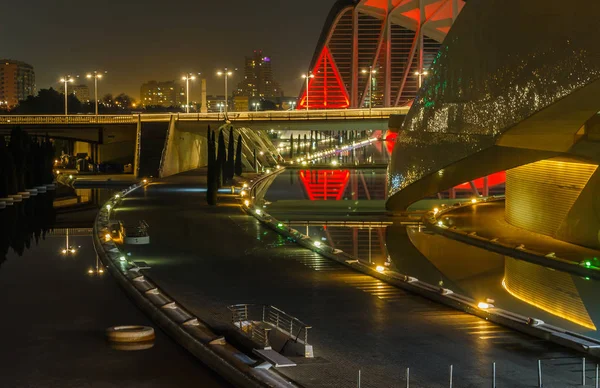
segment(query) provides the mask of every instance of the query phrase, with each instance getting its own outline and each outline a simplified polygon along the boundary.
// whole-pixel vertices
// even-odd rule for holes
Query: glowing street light
[[[69,115],[68,114],[68,82],[73,83],[74,79],[69,75],[60,79],[60,82],[64,83],[64,100],[65,116]]]
[[[190,107],[189,100],[189,81],[192,80],[192,81],[196,79],[195,75],[191,74],[193,73],[188,73],[188,74],[182,77],[182,80],[186,81],[186,113],[189,113],[189,105]]]
[[[423,81],[423,77],[427,76],[428,74],[429,73],[425,70],[421,71],[417,71],[416,70],[415,75],[418,76],[418,83],[419,89],[422,85]]]
[[[260,106],[260,103],[258,102],[253,102],[252,105],[255,109],[255,110],[257,113]]]
[[[234,72],[230,71],[227,67],[222,70],[218,71],[217,74],[219,76],[224,76],[225,96],[224,111],[225,117],[227,117],[228,107],[228,78],[232,76]]]
[[[98,116],[98,79],[102,79],[103,75],[97,71],[93,71],[95,72],[85,75],[89,79],[94,78],[94,85],[95,111],[95,115]]]
[[[306,80],[306,109],[308,112],[309,108],[309,80],[314,78],[316,76],[311,72],[307,73],[309,74],[304,74],[303,73],[302,78]]]
[[[287,104],[290,105],[291,105],[292,109],[291,107],[291,110],[294,110],[296,105],[296,101],[291,101]]]
[[[370,67],[369,65],[369,70],[363,69],[362,72],[364,74],[368,74],[369,92],[369,109],[371,112],[372,107],[373,93],[373,81],[372,76],[377,73],[377,70],[373,70],[372,65]]]

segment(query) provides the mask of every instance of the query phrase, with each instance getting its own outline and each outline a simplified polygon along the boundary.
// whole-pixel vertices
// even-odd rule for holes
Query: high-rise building
[[[162,82],[150,81],[143,84],[140,91],[140,99],[142,106],[161,106],[165,107],[178,106],[186,102],[185,93],[185,88],[180,84],[174,81],[166,81]]]
[[[24,100],[29,96],[35,94],[35,75],[33,66],[23,62],[9,59],[0,59],[0,102],[10,108],[16,106],[20,100]]]
[[[70,94],[74,94],[80,102],[89,102],[90,100],[90,95],[89,88],[88,86],[83,84],[75,85],[68,84],[68,93]]]
[[[262,50],[255,50],[252,56],[245,58],[244,76],[244,80],[239,83],[237,92],[235,94],[248,97],[277,97],[283,95],[278,83],[273,80],[273,74],[271,64],[271,58],[263,55]]]

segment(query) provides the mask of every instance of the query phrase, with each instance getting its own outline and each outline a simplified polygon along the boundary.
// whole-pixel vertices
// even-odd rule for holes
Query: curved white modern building
[[[399,133],[389,169],[390,197],[386,206],[391,210],[402,210],[415,201],[477,178],[501,171],[507,171],[505,220],[513,226],[592,248],[600,248],[600,203],[598,199],[600,180],[600,118],[597,114],[600,109],[600,49],[595,34],[600,3],[592,0],[583,0],[567,13],[562,0],[488,0],[469,2],[443,42],[436,60]]]
[[[307,94],[306,82],[301,91],[298,109],[328,109],[368,107],[389,107],[409,104],[416,96],[417,91],[447,34],[465,4],[465,0],[337,0],[327,19],[309,68],[314,77],[309,79]]]

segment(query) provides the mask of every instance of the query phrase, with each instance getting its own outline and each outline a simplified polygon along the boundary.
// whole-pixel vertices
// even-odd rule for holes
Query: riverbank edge
[[[256,368],[251,366],[257,362],[227,343],[226,339],[217,335],[197,317],[190,313],[156,286],[147,275],[140,275],[140,270],[134,263],[129,263],[119,251],[115,243],[105,238],[106,233],[109,233],[110,213],[122,198],[140,188],[149,186],[147,182],[141,182],[121,191],[118,198],[114,198],[103,204],[96,217],[93,228],[93,241],[96,252],[105,266],[125,292],[144,313],[181,346],[230,383],[238,387],[250,388],[269,387],[300,387],[296,383],[267,368]],[[147,290],[143,292],[133,282],[146,283]],[[160,306],[156,304],[157,299],[165,302]],[[154,303],[148,296],[153,295]]]
[[[296,230],[286,226],[281,222],[264,211],[260,205],[242,201],[241,206],[246,213],[277,233],[293,241],[301,246],[352,269],[433,301],[512,329],[596,357],[600,357],[600,341],[593,338],[578,334],[546,323],[533,317],[526,317],[510,311],[497,308],[482,301],[477,301],[469,297],[455,293],[451,290],[424,282],[414,277],[379,266],[371,265],[363,262],[358,258],[319,242],[317,247],[311,238]],[[256,186],[269,176],[279,174],[286,169],[282,168],[253,182],[249,190],[252,194]],[[430,213],[423,218],[432,217]]]

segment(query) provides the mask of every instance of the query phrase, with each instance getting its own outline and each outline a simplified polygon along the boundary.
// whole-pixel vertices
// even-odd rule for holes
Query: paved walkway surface
[[[19,257],[11,252],[0,268],[0,292],[2,303],[0,326],[0,387],[80,388],[85,387],[201,387],[213,388],[230,386],[158,329],[153,349],[138,351],[120,351],[111,348],[105,339],[104,332],[109,326],[135,324],[154,326],[126,296],[107,272],[100,276],[87,274],[88,269],[95,267],[95,255],[91,237],[71,237],[70,243],[82,246],[75,256],[65,257],[59,254],[65,243],[64,237],[48,237]]]
[[[497,363],[497,387],[535,387],[537,383],[537,359],[544,359],[544,386],[562,388],[581,384],[581,360],[578,354],[543,341],[516,333],[473,316],[441,306],[346,268],[299,247],[260,225],[256,220],[243,214],[232,198],[221,197],[221,206],[212,208],[205,205],[204,195],[192,189],[204,179],[195,172],[189,172],[133,193],[116,212],[118,218],[129,220],[145,219],[150,225],[151,245],[130,247],[134,257],[153,266],[147,273],[170,294],[204,320],[215,326],[229,325],[228,305],[240,303],[261,303],[274,305],[313,326],[308,341],[314,345],[316,358],[281,371],[307,387],[356,387],[358,370],[362,372],[362,387],[405,387],[404,368],[411,367],[411,387],[448,387],[449,365],[454,364],[454,387],[478,387],[491,386],[492,361]],[[587,378],[593,375],[590,364]]]
[[[596,257],[600,257],[600,251],[591,249],[561,241],[548,236],[527,231],[507,223],[504,216],[505,204],[504,200],[495,202],[485,203],[459,208],[444,215],[443,219],[458,229],[470,232],[474,231],[480,236],[488,238],[497,238],[501,241],[515,246],[522,244],[527,248],[544,254],[555,252],[556,256],[576,263]]]

